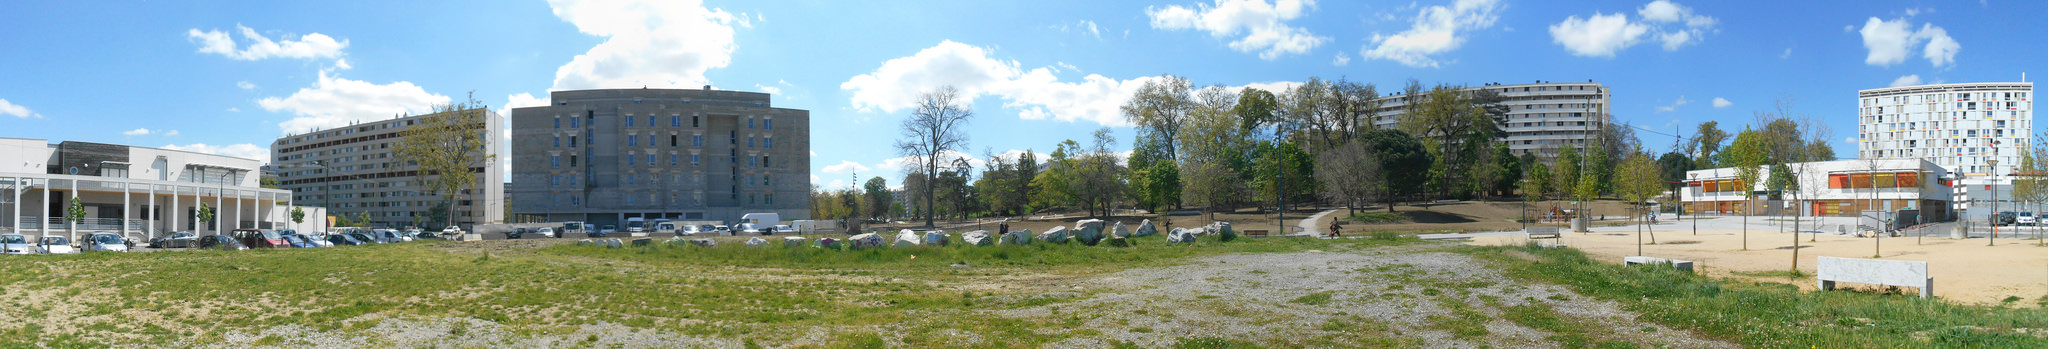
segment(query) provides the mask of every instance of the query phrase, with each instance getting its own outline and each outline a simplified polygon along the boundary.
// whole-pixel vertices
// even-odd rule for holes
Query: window
[[[578,166],[578,157],[574,155],[570,155],[570,167],[574,167]]]
[[[577,119],[573,118],[571,120],[571,128],[580,128],[580,124],[581,119]]]
[[[678,115],[672,115],[671,118],[671,126],[674,127],[680,127],[681,123],[680,122],[680,116]]]
[[[651,168],[656,165],[656,154],[646,154],[646,161]]]
[[[763,122],[763,129],[766,130],[772,130],[772,119],[764,119]]]
[[[758,159],[750,157],[749,160],[749,167],[758,167],[759,163],[758,164]]]
[[[550,176],[550,185],[551,187],[560,185],[560,176]]]
[[[761,161],[763,165],[763,166],[772,167],[772,163],[769,156],[762,156]]]
[[[561,120],[558,116],[557,118],[553,119],[553,128],[560,129],[561,127]]]
[[[594,130],[590,129],[586,129],[585,142],[586,145],[592,144],[594,141]]]
[[[577,136],[571,135],[569,139],[570,147],[576,147],[578,143],[577,142]]]
[[[693,135],[693,146],[699,147],[703,146],[702,135]]]
[[[627,185],[634,185],[636,182],[636,176],[632,174],[628,174],[626,177],[626,181],[625,181]],[[629,195],[629,199],[630,201],[630,197]]]
[[[627,158],[629,166],[633,166],[637,164],[637,157],[633,156],[630,153],[629,155],[625,157]]]
[[[637,146],[638,141],[637,140],[639,139],[637,135],[628,135],[627,140],[628,138],[629,144],[627,145],[632,146]]]
[[[692,154],[690,157],[690,162],[691,162],[693,166],[698,164],[700,161],[700,156],[697,154]]]
[[[551,161],[551,168],[560,168],[561,164],[561,160],[559,155],[550,155]]]
[[[693,115],[692,118],[692,126],[690,127],[701,127],[700,124],[700,120],[698,116]]]
[[[678,164],[678,155],[676,154],[671,153],[668,160],[671,165],[673,166]]]
[[[763,138],[762,143],[763,141],[763,147],[769,149],[773,149],[773,147],[772,138]]]
[[[649,115],[647,119],[647,125],[648,127],[652,127],[656,124],[655,121],[656,116],[652,115]]]
[[[751,129],[755,128],[755,120],[750,118],[747,121],[748,128]]]
[[[755,138],[750,136],[748,139],[749,139],[748,145],[747,146],[752,149],[755,145]]]
[[[556,136],[554,137],[553,138],[553,147],[557,148],[561,147],[561,140],[560,136]]]
[[[654,146],[657,144],[656,140],[656,136],[652,134],[650,134],[646,136],[648,140],[647,143],[649,147]]]
[[[634,119],[631,115],[627,115],[624,119],[625,121],[625,125],[623,125],[627,127],[631,127],[635,126],[634,123]]]

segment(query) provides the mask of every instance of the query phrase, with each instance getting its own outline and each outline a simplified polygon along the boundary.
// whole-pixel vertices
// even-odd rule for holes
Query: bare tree
[[[918,167],[929,175],[927,179],[936,178],[936,170],[940,167],[941,155],[967,147],[968,137],[965,129],[973,115],[972,110],[961,97],[957,88],[949,85],[919,95],[915,111],[902,122],[901,129],[904,140],[899,140],[895,145],[900,154],[911,157],[919,163]],[[923,193],[925,197],[927,226],[934,226],[935,192],[932,187],[935,181],[925,180]]]
[[[1321,196],[1327,200],[1344,204],[1349,210],[1349,215],[1355,215],[1357,206],[1376,200],[1377,186],[1383,179],[1378,160],[1362,141],[1353,141],[1343,145],[1323,151],[1317,158],[1314,175],[1321,185]]]
[[[420,122],[402,131],[395,151],[401,166],[410,166],[416,175],[414,180],[427,195],[439,195],[443,201],[439,209],[445,225],[454,226],[457,195],[478,190],[479,175],[493,156],[484,149],[484,137],[494,135],[496,131],[487,129],[488,106],[474,99],[473,93],[465,102],[435,105],[432,109],[433,113],[423,116]]]

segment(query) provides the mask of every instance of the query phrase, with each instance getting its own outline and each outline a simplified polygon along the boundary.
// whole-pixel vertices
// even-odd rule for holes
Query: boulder
[[[641,246],[647,246],[652,245],[653,239],[649,238],[637,238],[632,240],[631,241],[631,245],[636,247]]]
[[[922,236],[914,231],[908,229],[904,229],[899,232],[891,246],[893,247],[900,248],[911,247],[920,245],[922,240]]]
[[[617,238],[605,239],[606,247],[611,248],[621,248],[623,245],[623,241]]]
[[[1134,242],[1130,238],[1118,237],[1111,237],[1107,238],[1100,242],[1100,246],[1117,247],[1129,247],[1134,246]]]
[[[715,247],[718,243],[714,240],[706,238],[699,238],[697,239],[691,239],[687,242],[693,245],[705,247]]]
[[[1061,244],[1067,243],[1071,238],[1071,233],[1064,226],[1055,226],[1043,234],[1041,234],[1036,238],[1042,242]]]
[[[588,239],[583,239],[576,242],[576,245],[581,246],[591,246],[596,245],[592,240]]]
[[[965,243],[971,246],[987,246],[993,244],[995,239],[992,239],[986,231],[976,230],[978,231],[972,231],[961,234],[961,240]]]
[[[882,238],[878,235],[874,233],[863,233],[848,238],[848,244],[851,248],[856,249],[875,248],[883,246]]]
[[[1105,221],[1097,219],[1082,220],[1077,222],[1073,231],[1074,238],[1085,245],[1093,246],[1101,240],[1104,236]]]
[[[745,242],[746,246],[755,247],[764,246],[768,244],[768,241],[759,237],[752,237]]]
[[[1133,233],[1131,237],[1138,237],[1158,234],[1158,228],[1148,219],[1142,221]]]
[[[1108,235],[1112,238],[1129,238],[1133,236],[1129,228],[1121,222],[1117,222],[1112,226],[1111,233]]]
[[[840,249],[840,240],[832,238],[826,237],[825,238],[821,238],[816,241],[814,246],[818,248],[836,249]]]
[[[1166,234],[1167,240],[1170,243],[1191,243],[1195,240],[1198,229],[1175,228]]]
[[[1005,245],[1028,245],[1034,238],[1034,234],[1028,229],[1020,229],[1000,236],[997,243]]]
[[[1212,224],[1212,229],[1219,237],[1221,241],[1226,242],[1234,240],[1238,235],[1232,227],[1230,223],[1226,222],[1216,222]]]
[[[790,236],[782,238],[783,245],[787,247],[791,247],[804,246],[807,239],[803,237]]]
[[[931,231],[925,233],[923,237],[923,244],[931,246],[947,246],[949,243],[948,235],[941,231]]]

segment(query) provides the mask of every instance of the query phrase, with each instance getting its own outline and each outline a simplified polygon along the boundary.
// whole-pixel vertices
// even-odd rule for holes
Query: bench
[[[1836,282],[1847,282],[1895,286],[1918,287],[1922,298],[1932,298],[1932,280],[1926,261],[1901,261],[1831,257],[1819,256],[1816,278],[1820,290],[1832,290]]]
[[[1524,230],[1530,239],[1546,238],[1553,239],[1560,239],[1561,235],[1557,227],[1540,227],[1533,226],[1527,227]]]
[[[1244,235],[1249,236],[1255,236],[1264,237],[1269,235],[1269,230],[1258,230],[1248,229],[1244,231]]]
[[[1670,265],[1676,269],[1689,272],[1693,270],[1694,262],[1690,261],[1642,256],[1629,256],[1624,258],[1624,265],[1643,265],[1666,264]]]

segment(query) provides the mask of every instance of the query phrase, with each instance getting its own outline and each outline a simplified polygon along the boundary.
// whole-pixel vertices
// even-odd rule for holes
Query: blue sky
[[[2048,14],[2048,2],[1792,1],[1528,1],[1494,0],[1366,2],[1268,0],[1090,1],[622,1],[78,2],[0,2],[0,136],[165,146],[261,159],[271,141],[283,134],[412,112],[471,93],[495,109],[541,103],[551,89],[702,86],[772,92],[776,106],[811,110],[814,184],[829,188],[878,174],[900,182],[891,147],[911,97],[934,86],[956,85],[975,98],[971,154],[1031,149],[1044,153],[1064,138],[1084,141],[1097,127],[1112,126],[1126,149],[1135,132],[1114,111],[1131,89],[1160,74],[1184,75],[1198,84],[1281,89],[1310,77],[1347,78],[1394,91],[1407,81],[1464,84],[1597,80],[1612,88],[1614,119],[1665,132],[1716,119],[1734,130],[1780,98],[1792,100],[1796,111],[1828,120],[1839,156],[1853,156],[1855,92],[1902,83],[2017,81],[2022,73],[2047,74],[2038,41],[2048,26],[2028,25]],[[1672,138],[1639,131],[1646,145],[1668,148]]]

